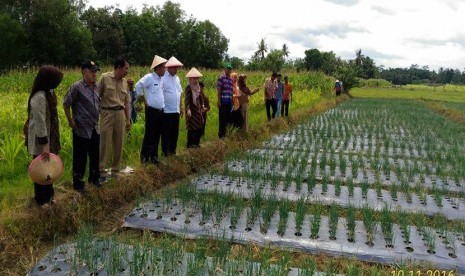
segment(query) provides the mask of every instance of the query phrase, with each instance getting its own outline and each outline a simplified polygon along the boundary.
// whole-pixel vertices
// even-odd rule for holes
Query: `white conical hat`
[[[156,54],[153,60],[152,64],[150,68],[152,69],[161,64],[167,62],[167,60],[157,55]]]
[[[49,155],[49,160],[47,161],[43,159],[42,155],[40,155],[33,160],[30,165],[28,171],[30,177],[32,181],[38,184],[43,185],[48,185],[52,184],[62,176],[63,170],[63,165],[61,160],[59,156],[51,153]]]
[[[187,78],[196,78],[204,76],[194,67],[192,67],[192,68],[186,75]]]
[[[166,62],[165,67],[183,67],[183,64],[177,59],[173,56]]]

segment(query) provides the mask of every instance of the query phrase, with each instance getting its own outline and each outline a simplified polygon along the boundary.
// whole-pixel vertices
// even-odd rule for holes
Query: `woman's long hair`
[[[50,93],[50,89],[55,89],[61,82],[63,77],[63,73],[57,68],[53,66],[44,66],[40,68],[38,73],[35,78],[31,92],[28,101],[28,117],[30,112],[31,107],[30,105],[31,99],[37,92],[41,91],[45,91],[46,99],[48,103],[50,112],[52,118],[57,116],[57,98],[55,93]]]
[[[245,81],[247,77],[247,75],[243,74],[242,73],[239,77],[238,82],[239,89],[243,92],[246,87],[246,85]]]

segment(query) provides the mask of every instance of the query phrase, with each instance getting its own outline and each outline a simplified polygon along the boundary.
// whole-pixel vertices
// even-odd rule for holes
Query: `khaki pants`
[[[113,156],[111,168],[111,172],[119,172],[121,168],[121,163],[122,159],[124,138],[125,130],[125,119],[124,110],[101,110],[100,119],[100,148],[99,169],[102,174],[106,166],[108,161],[108,156],[112,148],[113,152]]]
[[[241,111],[243,119],[243,121],[242,128],[243,132],[248,132],[248,103],[242,103],[241,106]]]

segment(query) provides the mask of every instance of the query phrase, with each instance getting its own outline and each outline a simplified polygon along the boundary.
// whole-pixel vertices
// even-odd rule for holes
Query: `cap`
[[[231,63],[226,63],[225,66],[226,69],[233,69],[233,67]]]
[[[50,185],[60,178],[63,172],[63,165],[62,161],[59,156],[51,153],[49,155],[49,160],[47,161],[43,159],[42,155],[40,155],[33,160],[30,165],[28,171],[29,176],[33,182],[42,185]]]
[[[81,65],[81,69],[88,69],[92,71],[99,71],[100,69],[98,65],[95,62],[88,59],[87,59],[83,61]]]

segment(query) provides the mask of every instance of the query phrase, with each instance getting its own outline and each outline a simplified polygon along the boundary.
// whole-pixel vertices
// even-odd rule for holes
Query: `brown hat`
[[[28,170],[28,173],[32,181],[38,184],[43,185],[50,185],[60,178],[63,172],[63,165],[62,161],[59,156],[51,153],[49,155],[49,161],[45,161],[41,155],[35,158],[31,163]]]
[[[166,62],[165,67],[183,67],[183,64],[177,59],[173,56]]]
[[[167,62],[167,60],[157,55],[156,54],[151,65],[150,69],[153,69],[157,66],[163,63]]]
[[[192,68],[186,75],[187,78],[198,78],[204,76],[194,67],[192,67]]]

